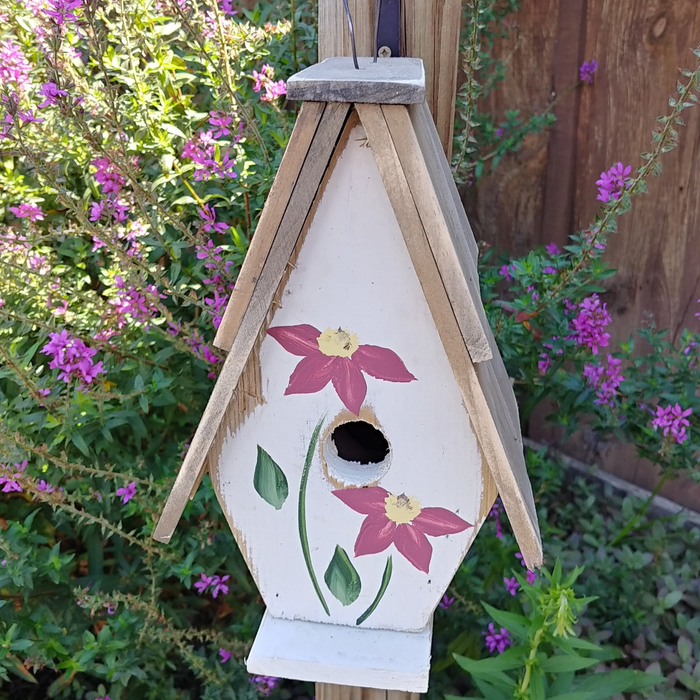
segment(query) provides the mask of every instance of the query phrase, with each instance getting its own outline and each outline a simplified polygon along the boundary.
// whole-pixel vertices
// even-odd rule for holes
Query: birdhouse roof
[[[154,539],[168,543],[189,498],[194,494],[209,461],[217,456],[226,433],[235,430],[257,405],[263,404],[258,352],[315,210],[353,120],[362,124],[415,270],[473,426],[484,459],[495,482],[527,565],[532,568],[542,563],[542,550],[534,501],[524,459],[517,406],[513,390],[482,306],[477,273],[477,246],[425,101],[423,67],[417,59],[380,59],[375,65],[369,61],[361,63],[362,80],[349,71],[350,59],[331,59],[288,80],[289,97],[311,99],[304,102],[213,344],[229,352],[154,533]],[[399,70],[395,61],[406,61],[406,70]]]

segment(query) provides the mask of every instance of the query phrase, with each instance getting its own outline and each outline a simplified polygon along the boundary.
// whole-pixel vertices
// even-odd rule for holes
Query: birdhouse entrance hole
[[[358,417],[335,422],[326,433],[322,443],[322,452],[329,478],[344,485],[360,486],[375,483],[388,471],[391,459],[391,447],[380,427],[375,421],[369,422]]]

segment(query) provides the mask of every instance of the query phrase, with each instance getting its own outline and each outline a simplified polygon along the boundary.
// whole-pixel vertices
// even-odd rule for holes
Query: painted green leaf
[[[361,580],[355,568],[351,562],[345,550],[337,545],[334,554],[324,576],[324,580],[332,594],[345,606],[349,605],[357,599],[361,590]]]
[[[257,459],[253,481],[255,489],[260,496],[277,510],[281,508],[288,496],[289,491],[288,484],[285,474],[279,466],[264,449],[258,445],[257,450]]]

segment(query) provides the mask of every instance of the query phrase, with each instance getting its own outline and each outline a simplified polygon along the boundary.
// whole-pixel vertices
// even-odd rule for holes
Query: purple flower
[[[103,200],[99,202],[92,202],[89,216],[89,220],[93,222],[98,221],[101,217],[104,210],[106,202]]]
[[[454,597],[448,597],[447,593],[446,592],[443,596],[442,600],[440,601],[439,606],[444,609],[449,609],[455,600]]]
[[[39,108],[43,108],[52,105],[56,105],[58,97],[67,95],[67,91],[59,89],[57,85],[53,82],[49,82],[47,83],[43,83],[38,92],[39,95],[45,97],[44,101],[38,105]]]
[[[498,497],[491,508],[489,512],[488,517],[494,520],[496,524],[496,534],[497,538],[502,539],[503,535],[501,527],[500,518],[500,513],[504,510],[500,500],[500,497]]]
[[[527,569],[526,573],[526,577],[527,581],[530,585],[534,585],[536,581],[537,575],[534,571]],[[522,554],[519,552],[514,555],[520,562],[523,567],[526,567],[526,565]]]
[[[541,353],[539,357],[538,366],[538,370],[540,375],[545,375],[547,372],[551,364],[551,358],[545,353]]]
[[[559,255],[561,252],[557,245],[553,242],[546,245],[545,249],[548,254],[552,256]]]
[[[508,281],[512,281],[515,277],[510,273],[515,272],[515,265],[503,265],[499,270],[499,275],[503,277]]]
[[[553,275],[557,274],[558,270],[554,267],[550,266],[547,266],[543,268],[543,272],[544,274]]]
[[[580,81],[588,84],[592,84],[594,79],[594,75],[600,65],[594,60],[589,61],[591,62],[585,61],[580,67],[579,71]]]
[[[224,136],[230,135],[229,127],[232,121],[232,117],[222,112],[212,111],[208,121],[212,126],[216,127],[216,131],[212,134],[214,139],[218,139]]]
[[[507,591],[513,596],[515,596],[520,587],[516,577],[509,578],[505,577],[503,580]]]
[[[125,184],[125,179],[118,173],[114,164],[106,157],[103,157],[92,160],[92,164],[96,169],[95,178],[102,187],[102,193],[107,194],[112,193],[116,195]]]
[[[681,444],[688,439],[686,428],[691,427],[688,418],[692,413],[692,407],[684,410],[678,402],[673,406],[668,405],[665,408],[660,405],[656,407],[656,413],[651,425],[655,428],[661,428],[665,437],[671,434],[678,444]]]
[[[496,631],[493,623],[489,623],[488,630],[482,633],[485,637],[485,643],[489,651],[493,652],[497,650],[499,654],[504,652],[506,648],[512,645],[512,642],[509,631],[505,628],[501,627],[499,632]]]
[[[269,696],[272,690],[277,686],[281,679],[270,676],[262,676],[258,675],[250,678],[250,682],[254,685],[259,693],[266,696]]]
[[[116,495],[122,497],[122,503],[125,504],[135,496],[136,490],[136,485],[134,481],[131,481],[127,486],[117,489]]]
[[[15,463],[12,468],[8,465],[0,464],[0,485],[4,486],[1,491],[6,493],[13,492],[23,492],[23,488],[19,480],[23,475],[28,463],[26,459],[21,463]]]
[[[202,225],[202,229],[206,232],[211,232],[213,229],[214,232],[222,234],[229,229],[229,225],[221,222],[216,224],[216,216],[215,211],[211,205],[205,204],[203,209],[199,209],[198,212],[200,216],[206,222]]]
[[[581,345],[585,345],[596,355],[601,347],[607,347],[611,335],[603,330],[612,320],[605,303],[601,305],[599,297],[594,293],[592,296],[584,300],[579,306],[580,311],[577,317],[572,320],[573,327],[576,332],[572,337]]]
[[[108,603],[106,607],[107,614],[112,615],[116,614],[116,605],[113,603]]]
[[[0,42],[0,88],[14,88],[23,92],[29,85],[29,77],[31,66],[19,45],[15,43],[14,38],[9,38],[4,41]]]
[[[220,662],[221,664],[225,663],[231,658],[232,654],[228,651],[222,648],[220,648],[218,652],[221,657],[221,661]]]
[[[55,489],[55,487],[50,485],[49,483],[42,479],[36,484],[36,489],[41,492],[52,493]]]
[[[252,74],[255,81],[253,89],[256,93],[264,89],[266,93],[260,97],[262,101],[272,101],[281,96],[286,94],[286,83],[282,80],[274,82],[274,68],[268,64],[264,64],[260,73],[254,70]]]
[[[219,576],[214,576],[211,581],[211,585],[213,586],[212,595],[213,598],[217,598],[219,593],[228,594],[229,590],[229,586],[224,583],[226,581],[231,577],[228,574],[220,578]]]
[[[212,583],[214,578],[218,577],[208,577],[203,572],[200,576],[200,581],[194,582],[194,587],[200,595],[204,593],[209,587]]]
[[[618,388],[625,378],[621,373],[621,359],[608,356],[607,361],[608,365],[607,368],[589,363],[584,366],[583,376],[587,379],[589,385],[596,389],[596,396],[595,403],[598,405],[606,405],[612,407],[615,405],[615,398],[618,393]]]
[[[78,17],[72,12],[82,5],[82,0],[47,0],[48,9],[44,9],[44,13],[52,18],[56,24],[60,26],[67,22],[74,22],[78,21]]]
[[[9,207],[9,210],[18,218],[28,218],[32,222],[44,219],[43,211],[37,205],[29,203],[23,203],[16,207]]]
[[[73,378],[79,379],[82,385],[90,384],[97,375],[105,373],[102,360],[95,364],[92,359],[98,350],[87,347],[82,340],[71,335],[65,329],[58,333],[50,333],[48,343],[42,348],[41,353],[51,355],[52,359],[48,366],[52,369],[60,369],[59,378],[67,383]]]
[[[604,203],[619,199],[625,187],[630,184],[632,180],[629,176],[632,170],[631,166],[624,166],[620,161],[618,164],[611,167],[608,171],[601,173],[600,178],[595,182],[598,185],[599,193],[596,199]]]

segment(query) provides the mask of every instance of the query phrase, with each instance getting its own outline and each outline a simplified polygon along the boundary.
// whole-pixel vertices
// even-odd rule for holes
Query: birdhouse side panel
[[[222,443],[212,480],[271,615],[283,618],[409,631],[424,629],[488,511],[493,495],[490,479],[485,492],[481,456],[467,412],[362,127],[356,125],[335,164],[259,351],[263,401]]]

